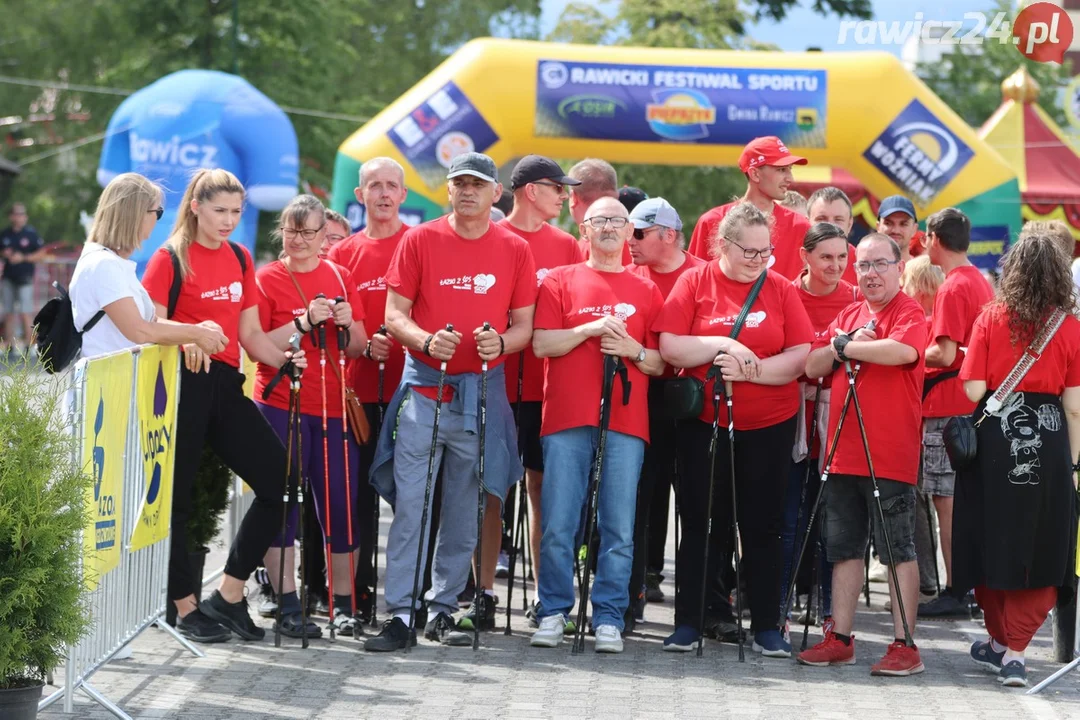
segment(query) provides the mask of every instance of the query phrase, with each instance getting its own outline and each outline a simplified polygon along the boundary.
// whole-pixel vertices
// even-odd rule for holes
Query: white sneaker
[[[887,583],[889,574],[888,567],[882,563],[876,558],[871,556],[868,575],[870,583]]]
[[[595,652],[600,653],[621,653],[624,649],[624,644],[620,630],[615,625],[605,624],[596,628],[595,633]]]
[[[541,647],[554,648],[559,646],[562,642],[566,620],[561,614],[544,617],[540,622],[539,628],[533,635],[530,641],[530,645],[534,647]]]

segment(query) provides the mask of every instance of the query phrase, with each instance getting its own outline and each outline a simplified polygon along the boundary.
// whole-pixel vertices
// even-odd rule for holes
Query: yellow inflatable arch
[[[1015,171],[944,103],[888,53],[780,53],[567,45],[514,40],[480,39],[467,44],[341,144],[335,166],[332,205],[358,228],[364,225],[364,212],[353,196],[361,163],[376,156],[392,156],[404,165],[410,195],[401,212],[406,221],[414,223],[438,217],[447,201],[445,174],[451,158],[470,149],[489,154],[506,174],[514,159],[533,152],[564,160],[598,156],[609,161],[674,165],[735,165],[745,143],[757,136],[776,135],[814,165],[845,168],[878,197],[900,193],[911,197],[923,216],[942,207],[958,206],[971,216],[977,240],[1003,240],[1020,229],[1020,196]]]

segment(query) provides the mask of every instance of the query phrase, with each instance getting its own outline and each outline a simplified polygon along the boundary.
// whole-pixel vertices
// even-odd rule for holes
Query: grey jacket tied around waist
[[[504,365],[500,364],[488,371],[487,404],[487,429],[484,490],[504,501],[507,491],[523,477],[524,469],[518,454],[515,422],[511,407],[506,395]],[[388,421],[383,424],[378,440],[369,479],[376,492],[393,507],[396,496],[393,467],[397,419],[402,402],[412,387],[437,387],[440,371],[416,360],[411,354],[407,356],[401,382],[390,400],[385,416]],[[480,373],[463,373],[445,376],[445,385],[454,388],[453,399],[442,409],[467,416],[467,430],[476,434],[479,443],[480,392],[481,378]]]

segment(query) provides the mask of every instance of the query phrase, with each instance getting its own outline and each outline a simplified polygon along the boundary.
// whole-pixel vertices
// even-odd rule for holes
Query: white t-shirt
[[[1080,258],[1073,259],[1072,266],[1071,266],[1074,285],[1080,290]]]
[[[143,318],[148,321],[153,321],[155,310],[151,298],[136,276],[136,262],[122,258],[112,251],[95,243],[87,243],[76,265],[69,290],[76,329],[82,329],[100,309],[120,299],[129,297],[134,300]],[[92,357],[133,347],[137,344],[124,336],[106,314],[88,331],[82,335],[82,357]]]

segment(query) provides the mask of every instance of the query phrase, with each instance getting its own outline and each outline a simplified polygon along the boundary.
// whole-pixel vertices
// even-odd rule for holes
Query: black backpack
[[[173,277],[169,293],[167,311],[167,318],[171,319],[175,313],[183,283],[182,272],[179,259],[173,247],[169,245],[164,246],[170,257],[173,271]],[[244,253],[240,246],[232,241],[227,242],[233,251],[239,263],[241,270],[241,282],[243,282],[243,277],[246,273],[246,261]]]
[[[49,373],[57,373],[62,371],[79,355],[82,345],[82,335],[94,327],[105,315],[104,310],[99,310],[81,330],[76,329],[73,317],[73,309],[70,297],[66,289],[54,281],[51,285],[60,293],[59,297],[49,299],[34,318],[36,342],[39,358],[45,370]]]

